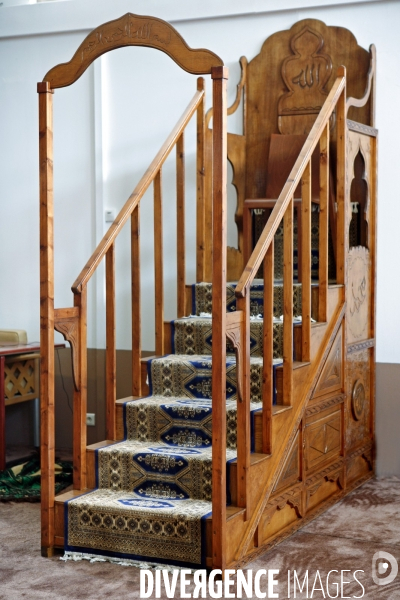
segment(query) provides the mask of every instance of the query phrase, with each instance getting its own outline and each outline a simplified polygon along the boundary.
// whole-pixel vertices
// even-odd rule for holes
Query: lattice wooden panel
[[[39,397],[39,383],[38,370],[39,366],[38,359],[30,357],[28,358],[18,356],[16,357],[10,357],[6,360],[4,372],[5,378],[4,382],[5,400],[5,404],[12,404],[30,400]]]

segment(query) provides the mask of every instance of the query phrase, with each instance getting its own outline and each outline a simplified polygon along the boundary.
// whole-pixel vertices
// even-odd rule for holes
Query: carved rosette
[[[371,353],[368,349],[348,355],[347,374],[347,412],[349,416],[346,431],[346,445],[349,450],[362,443],[365,439],[369,438],[371,433],[370,410],[370,373]]]
[[[355,420],[359,421],[364,413],[365,397],[365,389],[363,384],[359,379],[354,383],[351,402],[352,412]]]

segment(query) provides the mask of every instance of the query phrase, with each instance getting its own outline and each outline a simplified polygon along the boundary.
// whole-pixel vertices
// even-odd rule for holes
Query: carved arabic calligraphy
[[[319,78],[320,64],[315,67],[314,63],[310,66],[306,65],[305,69],[301,69],[300,73],[293,78],[292,79],[292,83],[297,84],[302,88],[308,87],[310,88],[315,84],[313,83],[319,84]]]
[[[352,282],[352,293],[353,301],[350,312],[352,316],[355,312],[359,312],[361,306],[365,300],[367,295],[366,294],[366,281],[365,276],[361,282],[358,286],[357,293],[358,295],[355,294],[354,289],[354,282]]]
[[[322,36],[316,31],[309,27],[305,27],[291,39],[290,46],[293,54],[285,59],[282,64],[281,74],[288,91],[280,97],[278,107],[278,115],[284,115],[300,113],[315,113],[319,111],[325,100],[327,93],[324,88],[332,72],[332,62],[331,57],[321,51],[324,43]]]
[[[171,34],[170,30],[164,27],[157,21],[148,20],[143,23],[142,21],[137,22],[128,14],[123,25],[116,25],[112,31],[106,30],[95,31],[92,36],[88,38],[88,44],[82,49],[81,56],[81,62],[89,55],[100,45],[114,44],[124,39],[143,41],[151,42],[156,45],[167,46],[171,43]]]
[[[368,338],[370,334],[369,329],[369,312],[370,308],[369,295],[370,284],[369,283],[369,269],[370,261],[369,252],[367,248],[360,246],[350,248],[348,256],[348,268],[347,273],[348,279],[347,283],[349,292],[348,297],[347,322],[348,326],[348,343],[349,343]]]

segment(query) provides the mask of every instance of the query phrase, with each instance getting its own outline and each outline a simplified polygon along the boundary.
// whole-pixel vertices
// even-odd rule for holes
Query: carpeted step
[[[153,359],[148,362],[148,371],[150,395],[167,397],[211,399],[212,377],[212,357],[208,355],[183,355],[171,354],[163,357]],[[251,356],[250,361],[250,402],[259,403],[263,400],[261,394],[262,380],[262,358]],[[227,355],[226,363],[227,369],[226,396],[228,400],[236,400],[237,394],[236,357]],[[282,364],[282,359],[277,357],[274,361],[274,379],[276,367]]]
[[[203,317],[192,316],[171,321],[172,352],[176,354],[195,355],[200,355],[211,354],[212,340],[212,321],[211,317]],[[262,357],[263,348],[263,320],[259,318],[252,318],[250,325],[250,351],[252,356]],[[273,330],[273,344],[274,358],[280,358],[283,354],[283,321],[275,320]],[[227,354],[233,354],[234,352],[231,343],[227,340]]]
[[[211,514],[211,502],[193,499],[145,498],[131,491],[116,491],[109,489],[98,489],[65,503],[67,525],[66,529],[65,550],[125,558],[142,561],[165,563],[173,565],[184,565],[195,568],[205,565],[206,551],[205,518]]]
[[[189,437],[187,431],[181,431],[181,442],[173,445],[168,443],[147,441],[147,443],[126,440],[98,450],[96,460],[98,468],[97,487],[117,491],[133,491],[138,497],[146,499],[180,499],[211,500],[212,455],[211,440],[207,439],[208,445],[204,446],[188,445],[184,442],[193,443],[194,430]],[[236,449],[227,449],[226,458],[228,462],[236,458]]]
[[[136,442],[147,443],[164,443],[174,447],[184,446],[198,448],[207,448],[211,446],[212,434],[212,399],[182,398],[171,398],[150,396],[139,400],[125,402],[124,408],[125,438]],[[226,405],[227,439],[227,448],[236,449],[236,437],[237,403],[233,400],[227,400]],[[260,409],[259,404],[251,404],[251,411]]]
[[[203,313],[212,313],[212,283],[206,283],[197,283],[192,285],[192,314],[200,316]],[[253,316],[264,315],[263,305],[264,281],[261,279],[255,279],[251,285],[250,294],[250,314]],[[278,318],[283,314],[283,284],[280,282],[274,284],[274,316]],[[227,312],[236,310],[236,304],[235,289],[238,282],[228,282],[226,287],[227,293]],[[295,283],[293,286],[293,313],[296,317],[301,314],[301,284]]]

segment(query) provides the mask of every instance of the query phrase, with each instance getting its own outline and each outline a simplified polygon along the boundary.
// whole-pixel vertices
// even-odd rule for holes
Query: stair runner
[[[96,489],[65,503],[65,550],[75,552],[196,568],[205,565],[205,519],[211,512],[212,451],[211,360],[211,284],[201,283],[192,287],[192,315],[172,322],[171,330],[173,354],[148,361],[149,397],[124,403],[125,439],[96,451]],[[263,280],[255,280],[251,289],[251,415],[260,410],[261,390],[263,311]],[[227,345],[227,495],[229,503],[229,465],[236,457],[236,364],[232,349]],[[283,327],[278,318],[282,313],[283,299],[282,284],[274,287],[274,366],[281,364]],[[301,314],[301,285],[294,284],[294,315]],[[234,282],[227,285],[227,310],[235,310]]]

